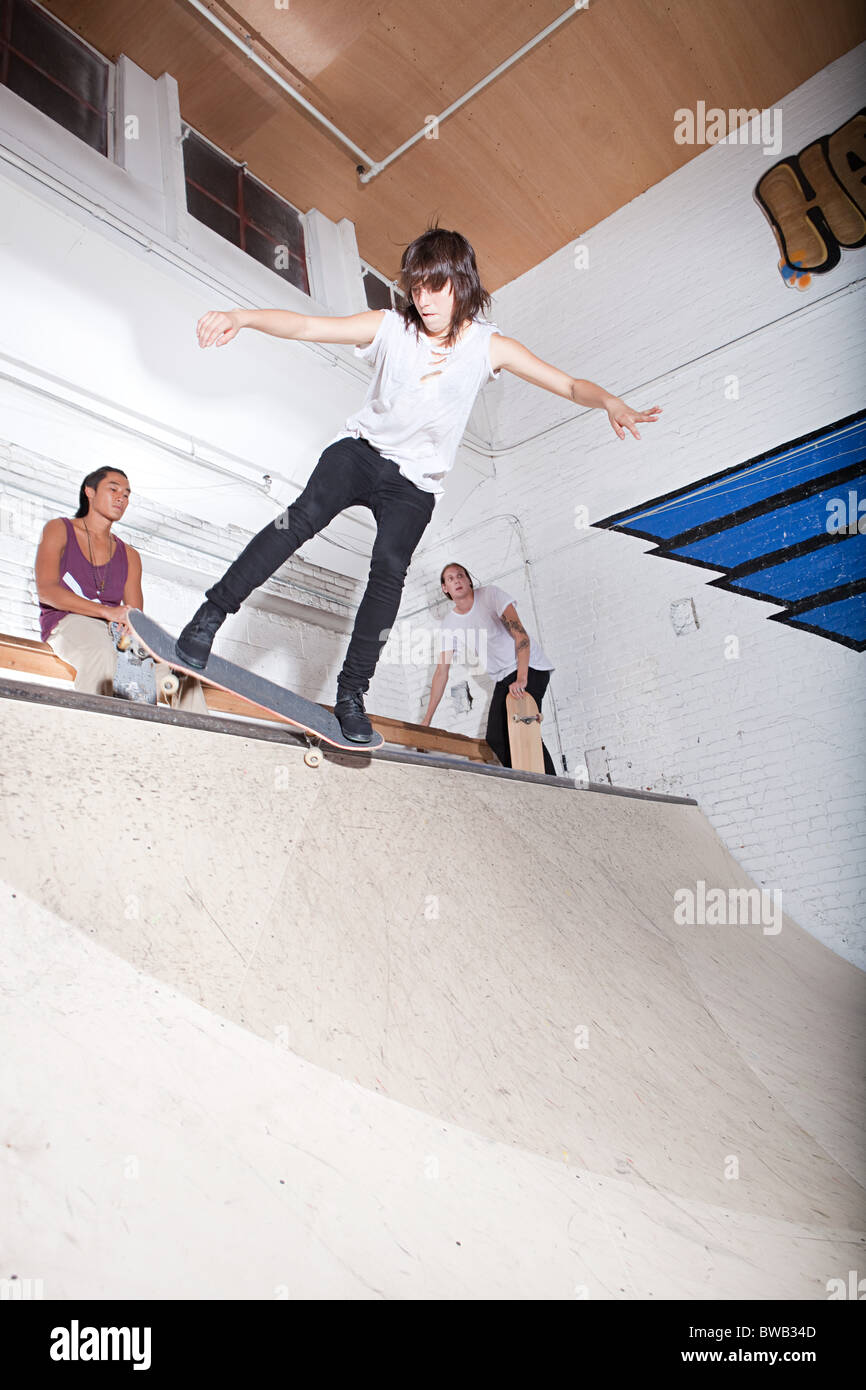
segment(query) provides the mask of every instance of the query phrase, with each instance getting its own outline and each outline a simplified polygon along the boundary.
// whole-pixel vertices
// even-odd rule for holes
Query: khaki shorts
[[[76,670],[74,688],[79,691],[103,695],[113,695],[113,682],[118,653],[111,636],[108,623],[103,620],[78,614],[67,614],[57,625],[48,638],[48,643],[59,656]],[[167,699],[161,694],[157,697],[172,707],[198,713],[208,713],[200,681],[175,671],[180,684],[177,693]],[[161,678],[169,674],[171,669],[166,663],[156,662],[155,673],[158,689]]]

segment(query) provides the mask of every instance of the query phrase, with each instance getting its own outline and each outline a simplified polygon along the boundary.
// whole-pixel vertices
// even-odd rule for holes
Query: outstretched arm
[[[273,309],[235,309],[228,311],[212,311],[201,317],[196,327],[200,347],[223,346],[236,337],[241,328],[253,328],[274,336],[303,341],[364,346],[372,342],[384,316],[384,310],[372,310],[353,315],[333,317],[318,317],[299,314],[292,311]]]
[[[490,340],[490,361],[494,370],[502,368],[533,384],[582,406],[604,409],[617,436],[624,440],[626,428],[639,440],[636,423],[654,423],[662,409],[656,405],[648,411],[637,411],[593,382],[569,377],[566,373],[537,357],[517,340],[492,333]]]

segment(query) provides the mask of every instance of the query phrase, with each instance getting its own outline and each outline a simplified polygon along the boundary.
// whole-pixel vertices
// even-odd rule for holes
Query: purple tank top
[[[99,593],[96,586],[96,578],[88,558],[82,551],[74,528],[69,518],[63,518],[67,533],[65,549],[61,557],[59,578],[64,587],[83,597],[108,606],[116,606],[122,602],[128,571],[128,557],[124,543],[117,536],[114,553],[106,571],[103,592]],[[40,625],[42,641],[46,641],[61,619],[67,616],[67,610],[58,610],[40,602]]]

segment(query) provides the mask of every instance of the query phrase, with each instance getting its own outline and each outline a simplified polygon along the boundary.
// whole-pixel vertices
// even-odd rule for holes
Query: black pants
[[[367,506],[378,524],[367,583],[338,682],[350,689],[366,692],[383,646],[396,618],[409,561],[434,512],[435,495],[419,488],[401,474],[395,462],[386,459],[365,439],[348,438],[338,440],[324,450],[305,488],[295,502],[257,534],[223,576],[207,593],[207,597],[225,611],[235,613],[251,592],[267,580],[299,548],[342,511],[353,505]]]
[[[510,747],[508,733],[506,699],[510,685],[517,680],[517,670],[498,681],[495,687],[488,716],[486,740],[503,766],[511,768]],[[533,697],[541,713],[542,699],[550,679],[550,672],[529,667],[526,688]],[[545,774],[557,775],[552,759],[546,746],[542,743]]]

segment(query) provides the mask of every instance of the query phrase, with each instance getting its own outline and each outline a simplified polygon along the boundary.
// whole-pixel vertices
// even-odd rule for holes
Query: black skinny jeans
[[[325,527],[339,513],[352,505],[367,506],[378,524],[367,584],[356,618],[348,649],[338,681],[349,689],[365,693],[384,644],[397,615],[406,574],[413,553],[432,516],[436,495],[421,489],[401,474],[396,463],[383,457],[367,440],[350,437],[339,440],[325,448],[306,486],[296,501],[255,536],[218,582],[207,591],[207,597],[225,612],[236,612],[251,592],[267,580],[297,549]]]
[[[512,767],[508,731],[506,699],[510,685],[517,680],[517,669],[496,683],[488,716],[486,740],[504,767]],[[550,672],[529,666],[526,688],[535,700],[540,712],[543,697],[550,679]],[[545,774],[558,775],[547,747],[542,743]]]

